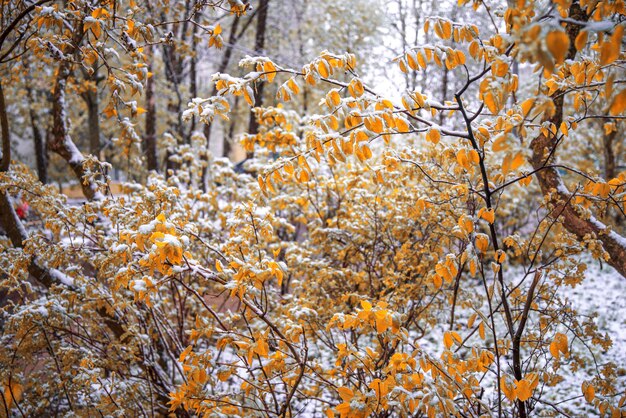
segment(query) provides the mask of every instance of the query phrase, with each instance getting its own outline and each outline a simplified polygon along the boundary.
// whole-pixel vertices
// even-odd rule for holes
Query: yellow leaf
[[[327,78],[330,74],[330,71],[328,65],[325,60],[320,60],[318,63],[317,68],[318,72],[323,78]]]
[[[444,265],[440,263],[439,263],[435,266],[435,270],[437,274],[437,275],[441,276],[446,282],[450,282],[452,280],[452,276],[448,268]]]
[[[261,175],[259,175],[258,178],[258,183],[261,190],[265,195],[267,192],[266,185],[265,181]]]
[[[350,388],[346,387],[339,387],[337,390],[341,399],[345,401],[345,402],[349,402],[354,397],[354,393]]]
[[[189,354],[190,354],[193,348],[193,346],[189,345],[191,346],[186,347],[186,349],[180,354],[179,358],[179,362],[184,362],[184,361]]]
[[[298,94],[299,90],[300,90],[294,78],[290,78],[287,82],[287,85],[293,94]]]
[[[7,407],[10,409],[14,400],[19,402],[21,400],[23,391],[23,386],[16,382],[11,382],[10,386],[6,385],[3,396]]]
[[[584,396],[586,401],[589,403],[591,403],[595,397],[595,390],[593,385],[588,382],[583,382],[582,385],[582,392]]]
[[[406,56],[407,62],[409,67],[413,70],[417,70],[418,68],[418,64],[415,57],[414,57],[412,53],[407,53]]]
[[[419,66],[425,69],[427,66],[427,64],[425,58],[421,52],[418,52],[417,55],[417,59]]]
[[[465,215],[462,215],[458,220],[458,224],[461,229],[467,234],[471,233],[474,229],[474,225],[472,220],[469,216]]]
[[[269,353],[269,346],[265,339],[261,338],[256,342],[256,346],[254,351],[259,355],[263,357],[267,357]]]
[[[521,103],[520,108],[521,106],[523,116],[526,117],[528,116],[534,104],[535,100],[534,98],[530,98]]]
[[[309,181],[310,177],[308,171],[303,169],[300,172],[298,180],[302,183],[305,183]]]
[[[443,37],[445,39],[449,39],[452,35],[452,26],[451,22],[447,21],[443,22],[442,21],[442,25]]]
[[[474,164],[478,164],[480,161],[480,157],[477,151],[473,149],[471,149],[468,153],[468,158],[470,162]]]
[[[588,32],[584,30],[583,30],[581,31],[580,31],[575,40],[575,46],[578,51],[582,50],[586,45],[587,44],[588,36]]]
[[[476,318],[477,318],[477,313],[473,313],[468,320],[467,326],[468,328],[472,328]]]
[[[619,56],[619,47],[616,48],[610,41],[606,41],[601,45],[600,52],[600,64],[605,65],[609,64],[616,60]]]
[[[492,208],[489,209],[485,208],[481,208],[478,213],[478,216],[483,219],[487,221],[488,223],[493,224],[495,217],[494,209]]]
[[[616,116],[622,113],[626,110],[626,89],[625,89],[615,96],[609,109],[609,113],[614,116]]]
[[[243,94],[246,102],[247,102],[249,106],[254,106],[254,94],[251,87],[250,86],[246,86],[243,90]]]
[[[437,144],[440,140],[441,136],[440,131],[434,128],[430,130],[427,135],[427,139],[434,144]]]
[[[368,145],[367,144],[363,144],[360,149],[363,156],[366,161],[372,157],[372,152]]]
[[[223,272],[223,267],[220,261],[216,259],[215,262],[215,266],[217,271],[219,272]]]
[[[433,282],[434,286],[438,289],[442,287],[443,281],[442,277],[437,274],[436,273],[433,277]]]
[[[406,64],[403,59],[400,59],[398,62],[400,69],[403,73],[407,73],[408,71]]]
[[[521,166],[525,161],[524,155],[520,152],[518,152],[511,162],[510,170],[515,170]]]
[[[516,381],[516,385],[515,394],[516,398],[520,400],[521,401],[525,401],[529,399],[532,395],[532,391],[530,382],[529,382],[525,379],[524,379],[520,381]]]
[[[443,34],[442,22],[441,21],[437,21],[434,26],[434,30],[437,36],[443,39],[444,35]]]
[[[217,376],[220,381],[224,382],[228,380],[232,373],[230,370],[220,370],[222,371],[218,371]]]
[[[93,51],[89,51],[87,52],[86,52],[83,59],[85,64],[91,66],[97,61],[98,57],[98,55]]]
[[[485,254],[489,245],[489,238],[484,234],[481,233],[476,235],[475,241],[475,245],[478,250],[482,253]]]
[[[570,43],[568,35],[564,32],[559,30],[555,30],[550,32],[546,37],[546,42],[548,49],[554,58],[557,64],[561,64],[565,59],[567,55]]]
[[[500,77],[504,77],[508,72],[509,68],[508,64],[502,61],[497,61],[491,64],[491,70],[494,75],[495,76]]]
[[[513,401],[516,399],[515,388],[513,385],[508,384],[508,383],[505,376],[502,376],[500,380],[500,386],[502,391],[508,400]]]
[[[269,82],[272,82],[276,75],[276,69],[273,63],[269,61],[267,61],[263,63],[263,70],[266,74],[267,72],[266,77]]]
[[[394,118],[396,126],[396,129],[398,132],[405,133],[409,131],[409,125],[405,118],[397,117],[395,118]]]
[[[618,59],[620,54],[621,48],[621,40],[623,36],[624,30],[624,26],[618,25],[610,39],[605,41],[602,45],[600,51],[600,61],[601,65],[606,65],[611,63]]]
[[[339,94],[336,90],[332,90],[329,94],[329,99],[333,106],[337,106],[340,104],[341,98]]]
[[[368,386],[371,389],[375,391],[378,400],[379,399],[380,399],[388,394],[388,382],[386,381],[381,381],[381,380],[377,378],[372,381]]]
[[[469,51],[471,56],[476,59],[477,58],[480,51],[480,47],[479,43],[475,40],[471,42],[469,46]]]
[[[464,65],[466,62],[466,58],[465,54],[461,51],[457,49],[455,53],[457,61],[462,65]]]
[[[559,359],[562,352],[567,358],[569,355],[568,339],[565,334],[561,333],[556,333],[554,340],[550,343],[549,349],[550,353],[556,358]]]
[[[499,135],[494,141],[492,145],[492,149],[495,153],[496,152],[502,151],[508,149],[508,145],[506,143],[508,138],[507,135]]]
[[[469,158],[468,160],[467,151],[463,148],[458,151],[458,152],[456,156],[457,162],[460,166],[468,170],[470,169]]]
[[[484,103],[487,107],[493,114],[497,114],[499,110],[499,107],[494,96],[491,92],[488,92],[483,95],[483,101]]]
[[[390,319],[386,310],[382,309],[377,311],[376,311],[375,315],[376,329],[377,333],[382,333],[386,331],[389,327],[391,323]]]

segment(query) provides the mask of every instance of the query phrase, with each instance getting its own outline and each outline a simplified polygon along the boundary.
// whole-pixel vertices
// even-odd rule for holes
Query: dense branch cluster
[[[273,1],[94,2],[87,0],[25,2],[16,0],[0,5],[0,123],[3,143],[0,183],[0,416],[250,416],[427,417],[623,416],[626,412],[624,368],[603,356],[613,342],[592,314],[583,313],[567,299],[566,291],[583,283],[588,265],[601,261],[626,277],[625,199],[626,172],[620,164],[626,99],[623,40],[625,7],[623,1],[563,0],[550,2],[516,1],[495,11],[483,1],[463,1],[423,18],[426,2],[393,0],[394,27],[402,37],[402,50],[390,63],[407,89],[396,97],[361,75],[359,51],[322,52],[298,66],[271,55]],[[341,22],[334,8],[321,1],[327,21],[315,21],[310,30],[332,34],[333,25],[349,28],[348,38],[370,39],[373,32],[352,21]],[[201,82],[201,54],[225,48],[205,91]],[[238,166],[214,152],[216,136],[226,157],[236,136],[247,159]],[[17,150],[24,134],[31,131],[38,157],[28,167]],[[78,184],[82,198],[66,197],[49,179],[67,180],[68,172]],[[254,21],[253,45],[234,69],[230,62]],[[288,32],[305,51],[306,24],[300,22]],[[409,34],[406,23],[412,15],[421,26]],[[298,10],[309,11],[310,2],[299,0],[292,6]],[[486,22],[484,27],[463,17],[476,14]]]

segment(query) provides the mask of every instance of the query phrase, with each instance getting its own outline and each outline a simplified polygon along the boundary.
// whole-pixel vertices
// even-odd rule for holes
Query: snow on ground
[[[600,366],[612,361],[617,367],[618,381],[617,388],[626,389],[626,279],[619,274],[611,266],[594,261],[588,261],[585,281],[574,288],[564,287],[561,292],[561,296],[568,298],[581,315],[590,315],[594,313],[598,315],[595,321],[601,334],[608,333],[612,340],[612,345],[605,353],[597,348],[598,355],[597,359]],[[581,384],[584,379],[591,377],[580,371],[568,375],[565,381],[559,384],[558,393],[570,398],[579,397],[571,402],[579,410],[591,414],[598,413],[588,409],[586,401],[581,397]]]
[[[616,386],[618,390],[626,388],[626,279],[620,275],[611,267],[586,257],[580,261],[586,264],[585,280],[573,288],[565,285],[558,291],[558,296],[569,303],[580,315],[579,320],[582,324],[583,318],[596,314],[595,322],[601,334],[608,333],[612,340],[612,346],[604,352],[600,346],[590,346],[595,354],[599,369],[608,362],[612,362],[617,366],[618,380]],[[593,358],[579,341],[575,341],[572,349],[584,354],[589,368],[573,371],[566,360],[558,372],[564,379],[555,386],[543,388],[541,399],[550,402],[560,410],[572,414],[571,417],[587,417],[598,416],[598,411],[585,401],[581,389],[582,381],[593,379]],[[419,343],[422,349],[430,355],[436,357],[443,352],[442,341],[443,333],[448,330],[449,313],[443,310],[441,320]],[[554,411],[554,407],[544,404],[535,404],[533,416],[567,416]],[[490,389],[496,386],[492,375],[486,375],[481,384],[487,389],[484,399],[488,399],[495,395]],[[465,309],[457,309],[457,324],[466,323],[469,312]],[[499,335],[505,335],[505,325],[500,319],[497,323]],[[518,275],[524,274],[520,268],[512,267],[509,274]],[[510,356],[503,359],[507,369],[510,365]],[[482,288],[476,288],[477,293],[482,294]],[[610,403],[616,405],[619,396]]]
[[[607,357],[612,359],[618,366],[626,369],[626,279],[619,274],[611,267],[605,264],[601,266],[598,262],[587,263],[588,267],[585,280],[575,288],[566,288],[563,292],[582,313],[590,314],[596,311],[599,315],[596,321],[600,330],[608,332],[613,340],[613,345],[607,352]]]

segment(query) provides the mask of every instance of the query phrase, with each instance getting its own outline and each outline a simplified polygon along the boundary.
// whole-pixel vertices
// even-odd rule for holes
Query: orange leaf
[[[350,388],[346,387],[339,387],[337,390],[339,394],[339,395],[344,401],[348,402],[354,397],[354,393]]]
[[[625,89],[615,96],[609,109],[609,113],[614,116],[618,115],[622,113],[626,110],[626,89]]]
[[[546,42],[548,49],[554,58],[557,64],[561,64],[565,59],[569,48],[570,42],[569,38],[565,32],[559,30],[548,33],[546,38]]]
[[[517,399],[521,401],[525,401],[529,399],[532,395],[532,392],[531,383],[524,379],[520,381],[516,381],[515,395]]]
[[[582,50],[586,45],[587,44],[588,36],[588,32],[584,30],[578,34],[575,40],[575,46],[578,51]]]

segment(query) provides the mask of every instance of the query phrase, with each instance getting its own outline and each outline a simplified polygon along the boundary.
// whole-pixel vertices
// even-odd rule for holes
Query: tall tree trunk
[[[186,136],[182,119],[182,105],[183,99],[181,91],[181,87],[183,82],[183,68],[184,58],[177,49],[176,43],[175,39],[183,43],[185,42],[191,1],[187,0],[185,4],[185,13],[183,17],[183,24],[179,26],[175,25],[171,27],[170,33],[173,34],[172,39],[168,42],[163,44],[163,52],[165,71],[165,77],[168,83],[173,90],[176,97],[168,99],[167,109],[169,115],[174,115],[175,119],[171,124],[173,128],[170,132],[176,140],[176,144],[179,145],[186,142]],[[166,179],[172,171],[178,169],[178,164],[174,163],[170,158],[175,150],[166,149],[165,166]],[[162,20],[166,19],[165,12],[162,12]],[[177,30],[178,26],[181,29]]]
[[[32,88],[27,86],[27,94],[29,102],[29,114],[33,136],[34,148],[36,160],[36,166],[39,182],[46,184],[48,181],[47,162],[48,158],[45,140],[42,133],[40,120],[34,106],[35,101],[33,95]]]
[[[230,29],[230,31],[224,54],[218,68],[217,72],[221,73],[225,72],[230,62],[232,55],[234,46],[247,30],[251,24],[259,10],[257,8],[248,18],[244,26],[239,31],[237,31],[240,21],[240,16],[236,15],[233,19]],[[206,141],[206,150],[209,151],[211,136],[211,124],[205,124],[203,131]],[[225,157],[229,155],[231,148],[227,138],[223,137],[222,140],[222,152]],[[205,166],[203,170],[202,179],[202,185],[203,191],[207,192],[207,174],[208,166]],[[213,85],[210,96],[215,96],[217,93],[217,89]],[[236,105],[232,107],[235,109]],[[207,156],[204,157],[206,160]]]
[[[260,0],[257,18],[255,42],[254,50],[255,54],[263,54],[265,43],[265,38],[267,23],[268,10],[269,0]],[[263,107],[263,100],[264,82],[258,82],[256,86],[256,94],[255,107]],[[248,134],[253,135],[258,134],[258,124],[254,113],[251,110],[249,119]],[[252,158],[255,152],[247,152],[247,158]]]
[[[230,29],[227,45],[217,70],[218,73],[222,73],[226,71],[231,59],[234,45],[243,34],[252,20],[248,20],[248,24],[245,25],[239,33],[237,32],[240,21],[240,16],[236,15],[233,19]],[[206,153],[204,156],[205,162],[208,162],[208,154],[210,147],[212,123],[208,123],[204,125],[203,132],[206,142]],[[208,165],[203,168],[201,183],[203,191],[207,192],[207,175]],[[227,157],[230,152],[230,144],[227,138],[224,136],[222,146],[222,154]],[[218,93],[214,84],[211,90],[210,96],[214,96]],[[234,110],[237,106],[233,106]]]
[[[397,5],[398,9],[400,27],[398,28],[402,44],[402,54],[409,52],[409,48],[407,36],[407,17],[403,0],[396,0]],[[411,73],[415,70],[408,69],[407,73],[403,73],[405,84],[405,89],[408,90],[411,88],[410,80],[411,78]]]
[[[98,60],[91,67],[91,73],[84,69],[83,70],[84,80],[93,82],[93,88],[89,88],[84,92],[81,95],[87,106],[87,115],[89,147],[89,153],[100,159],[100,152],[101,148],[100,139],[99,99],[97,87],[98,79]]]
[[[48,149],[54,151],[66,161],[75,174],[81,185],[84,196],[89,200],[98,199],[102,197],[88,174],[91,174],[86,166],[86,160],[71,138],[66,118],[67,114],[66,92],[67,80],[70,76],[72,72],[71,67],[73,64],[69,61],[62,61],[59,66],[53,91],[53,102],[52,113],[53,123],[51,133],[47,139],[47,145]],[[68,56],[73,54],[81,42],[85,32],[81,23],[76,29],[73,41],[71,45],[66,52]]]
[[[415,27],[414,41],[414,45],[419,45],[419,35],[421,23],[420,14],[422,6],[422,0],[413,0],[412,4],[412,8],[413,16]],[[414,71],[410,74],[412,75],[411,80],[411,89],[416,91],[417,87],[417,81],[418,71]]]
[[[0,172],[7,172],[10,165],[11,157],[11,148],[9,132],[8,118],[3,88],[2,85],[2,80],[0,80],[0,131],[2,134],[2,158],[0,161]]]
[[[224,142],[224,150],[223,155],[228,158],[232,150],[232,145],[234,140],[236,124],[235,118],[232,118],[229,126],[227,138]],[[239,96],[235,96],[234,101],[233,108],[237,108],[239,101]]]
[[[616,177],[616,169],[615,154],[613,146],[615,138],[618,132],[617,128],[610,133],[603,135],[603,143],[604,165],[604,175],[606,182]]]
[[[197,36],[196,34],[197,30],[197,26],[194,24],[192,34],[192,40],[190,65],[189,78],[189,90],[192,99],[198,97],[197,80]],[[187,136],[187,142],[191,142],[191,137],[196,128],[196,119],[195,114],[191,121],[190,127]]]
[[[100,159],[100,133],[99,106],[97,89],[94,91],[90,90],[84,94],[85,96],[88,109],[88,117],[89,147],[90,153]]]
[[[221,61],[216,72],[221,73],[225,72],[230,62],[232,55],[234,46],[239,38],[248,26],[247,24],[240,33],[237,32],[240,21],[240,18],[237,14],[233,19],[231,26],[227,44]],[[203,131],[206,141],[207,152],[210,146],[211,132],[211,124],[205,124]],[[223,139],[223,155],[228,156],[226,149],[230,152],[229,144],[226,138]],[[213,96],[217,94],[217,90],[215,86],[213,86],[210,95]]]
[[[156,102],[154,94],[154,85],[155,81],[154,76],[147,78],[146,89],[146,97],[145,95],[146,105],[145,134],[143,144],[144,151],[146,155],[147,170],[159,172],[156,131]],[[152,72],[152,60],[148,58],[148,72]]]

